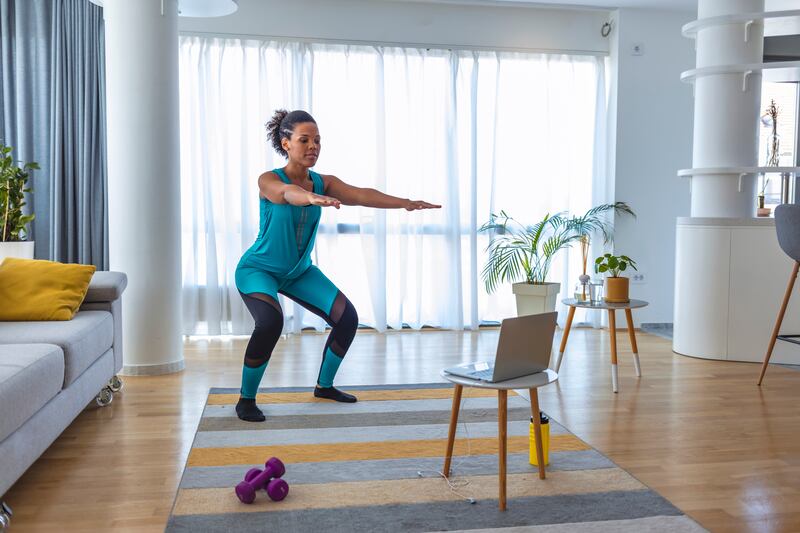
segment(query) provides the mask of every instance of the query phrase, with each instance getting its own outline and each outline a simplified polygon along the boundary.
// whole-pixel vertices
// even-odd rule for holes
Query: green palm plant
[[[480,228],[480,232],[489,231],[495,234],[487,248],[488,260],[481,274],[488,292],[493,292],[501,282],[518,280],[524,276],[525,282],[533,284],[544,284],[553,258],[558,251],[568,246],[581,237],[570,228],[564,213],[546,214],[542,220],[528,227],[509,216],[506,212],[501,211],[500,215],[492,215],[489,221]]]
[[[16,165],[11,155],[12,148],[0,143],[0,242],[17,241],[25,240],[27,233],[25,226],[34,219],[34,214],[24,215],[22,209],[25,205],[24,194],[31,192],[32,188],[25,188],[31,170],[39,169],[39,165],[35,162],[27,163],[21,167]]]
[[[609,243],[613,238],[613,224],[608,215],[613,213],[615,215],[632,215],[635,219],[636,215],[628,204],[624,202],[616,202],[612,204],[603,204],[592,208],[582,215],[569,218],[566,223],[570,230],[578,236],[582,257],[582,280],[588,281],[587,270],[588,255],[592,235],[601,234],[605,243]]]

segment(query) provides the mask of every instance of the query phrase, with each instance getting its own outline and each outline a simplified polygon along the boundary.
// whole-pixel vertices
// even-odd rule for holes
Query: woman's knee
[[[355,332],[358,326],[358,313],[350,300],[345,297],[345,306],[339,324],[344,330]]]
[[[353,304],[340,293],[340,295],[344,300],[338,320],[334,322],[330,340],[330,347],[338,356],[343,357],[353,341],[358,325],[358,316]]]

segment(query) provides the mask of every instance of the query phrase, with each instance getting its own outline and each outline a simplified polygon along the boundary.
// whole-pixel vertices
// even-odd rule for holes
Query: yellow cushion
[[[73,318],[84,298],[96,267],[92,265],[70,264],[49,261],[12,258],[6,258],[0,266],[0,321],[24,321],[69,320]]]

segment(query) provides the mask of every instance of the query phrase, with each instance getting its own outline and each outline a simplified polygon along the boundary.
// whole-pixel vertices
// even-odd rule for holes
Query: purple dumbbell
[[[285,473],[285,468],[282,462],[274,457],[266,461],[264,470],[254,468],[249,470],[245,475],[245,479],[236,486],[235,491],[237,496],[243,503],[250,504],[255,500],[256,491],[262,488],[264,488],[270,498],[275,501],[279,501],[283,499],[287,496],[289,489],[288,483],[284,480],[279,478]]]

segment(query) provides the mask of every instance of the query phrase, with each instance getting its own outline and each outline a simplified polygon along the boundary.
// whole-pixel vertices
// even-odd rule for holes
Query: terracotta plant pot
[[[625,277],[606,277],[605,292],[605,301],[611,303],[625,303],[629,302],[629,278]]]

